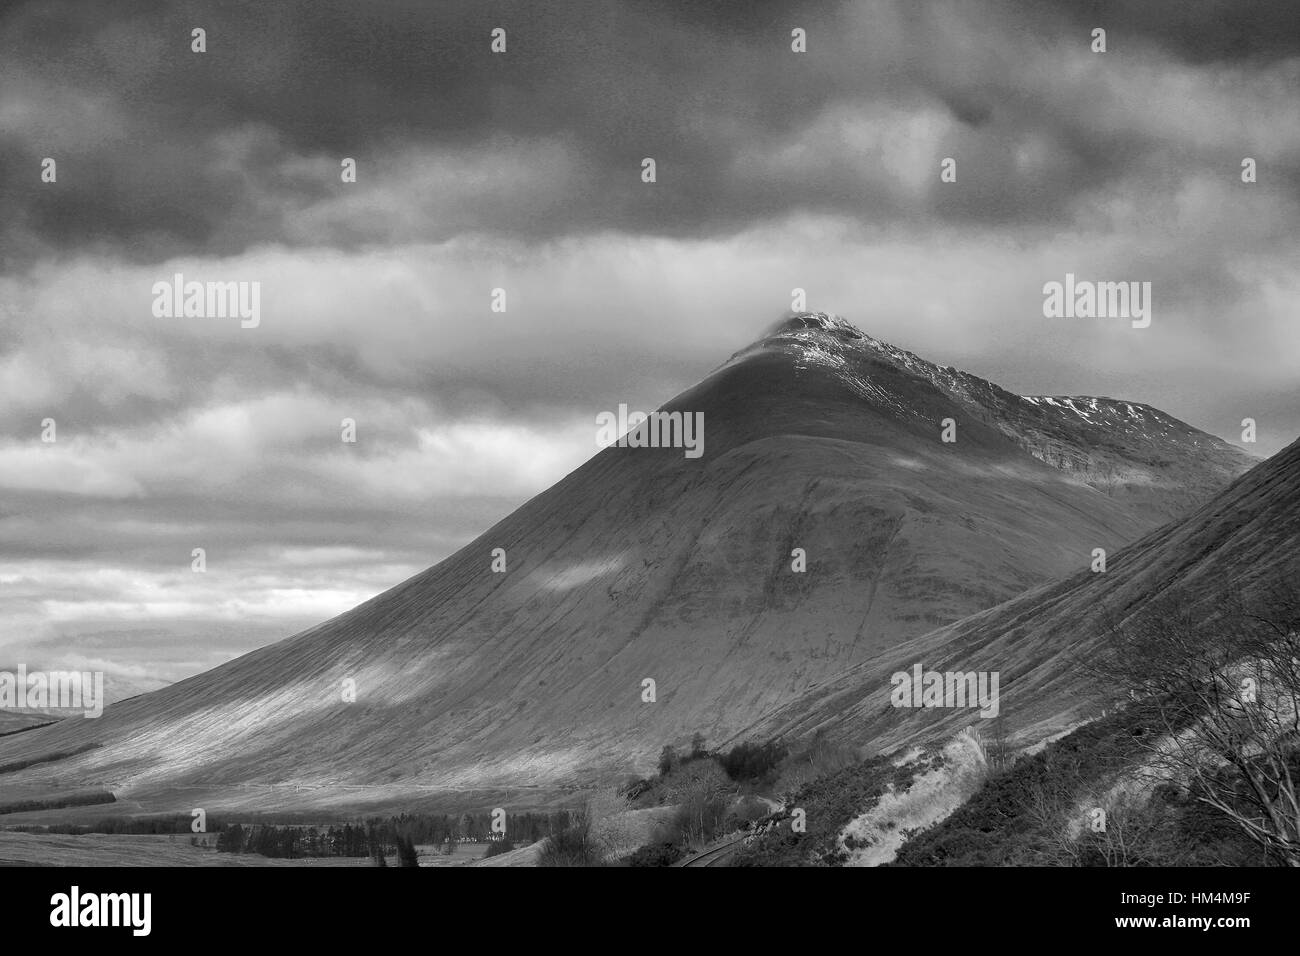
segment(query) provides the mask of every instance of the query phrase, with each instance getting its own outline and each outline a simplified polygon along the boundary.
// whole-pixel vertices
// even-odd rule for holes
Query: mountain
[[[1087,565],[1093,548],[1117,549],[1249,468],[1250,457],[1147,406],[1104,400],[1026,400],[972,376],[934,365],[864,334],[840,318],[809,312],[790,317],[662,409],[705,415],[705,453],[694,459],[678,448],[609,447],[439,564],[330,621],[193,678],[113,707],[99,720],[74,720],[0,740],[0,765],[71,753],[7,778],[38,788],[53,779],[101,782],[147,806],[160,806],[168,787],[211,787],[213,804],[267,799],[240,787],[271,782],[316,788],[286,799],[316,804],[501,787],[553,788],[650,768],[660,747],[702,730],[714,741],[733,733],[857,664],[878,660],[900,644]],[[506,572],[490,570],[496,547],[506,552]],[[355,680],[357,702],[343,702],[340,687]],[[806,572],[793,570],[795,548],[806,553]],[[956,442],[942,441],[945,419],[954,421]],[[655,701],[642,700],[646,679],[655,681]]]
[[[1299,440],[1247,473],[1184,519],[1165,525],[1112,555],[1104,573],[1082,571],[893,648],[810,691],[741,732],[759,737],[824,733],[831,739],[866,743],[883,750],[948,736],[977,720],[971,710],[894,708],[890,703],[891,674],[911,671],[918,662],[928,671],[999,671],[1002,711],[1010,732],[1037,741],[1095,714],[1096,703],[1080,673],[1079,661],[1098,653],[1108,625],[1129,623],[1153,611],[1153,598],[1180,603],[1210,620],[1232,595],[1275,594],[1286,588],[1300,595],[1300,444]]]

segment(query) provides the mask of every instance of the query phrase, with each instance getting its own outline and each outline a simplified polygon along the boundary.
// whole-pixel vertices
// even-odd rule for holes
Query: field
[[[0,834],[0,866],[258,866],[363,866],[369,864],[365,858],[343,858],[287,860],[268,859],[259,856],[218,853],[214,849],[191,846],[187,837],[160,835],[119,835],[91,834],[83,835],[37,834],[7,831]]]
[[[216,853],[215,849],[191,846],[187,836],[86,834],[82,835],[40,834],[0,831],[0,866],[197,866],[220,867],[263,866],[286,867],[364,867],[372,865],[366,857],[272,859],[253,854]],[[470,865],[481,859],[487,850],[487,844],[466,843],[456,845],[454,854],[445,855],[440,847],[418,846],[421,867]],[[397,858],[389,856],[388,866],[397,866]]]

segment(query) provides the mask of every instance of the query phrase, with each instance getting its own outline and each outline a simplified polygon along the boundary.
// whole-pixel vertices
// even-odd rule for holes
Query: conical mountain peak
[[[647,773],[661,749],[701,733],[723,741],[862,663],[892,662],[908,643],[1077,570],[1096,546],[1115,553],[1141,535],[1202,505],[1251,464],[1241,452],[1189,426],[1154,428],[1140,406],[1080,398],[1033,401],[874,339],[833,313],[791,313],[765,337],[667,404],[705,417],[708,439],[698,460],[673,449],[606,448],[445,560],[329,621],[168,688],[112,705],[98,721],[65,720],[0,740],[5,786],[49,786],[45,768],[55,758],[65,779],[112,780],[118,798],[165,813],[188,787],[210,787],[230,806],[249,805],[252,782],[310,784],[301,806],[338,806],[364,792],[402,800],[436,792],[453,807],[487,792],[529,787],[548,798],[574,785]],[[672,696],[648,709],[637,700],[647,675]],[[350,679],[365,689],[367,703],[356,707],[333,691]],[[789,717],[828,719],[819,696]],[[249,701],[269,715],[249,738]],[[508,552],[508,571],[489,562]]]
[[[825,312],[790,312],[773,326],[768,329],[762,338],[768,338],[801,331],[820,331],[846,338],[855,339],[866,338],[865,334],[850,322],[838,314]]]

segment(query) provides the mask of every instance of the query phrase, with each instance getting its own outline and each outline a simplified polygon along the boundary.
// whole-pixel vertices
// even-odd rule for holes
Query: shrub
[[[660,867],[669,866],[681,859],[686,853],[681,847],[671,843],[660,843],[643,846],[634,851],[626,860],[627,866],[640,867]]]
[[[594,836],[590,815],[584,810],[573,814],[570,824],[547,838],[543,843],[538,856],[538,865],[558,867],[575,866],[598,866],[604,864],[604,851]]]
[[[721,765],[732,780],[756,780],[770,775],[785,756],[786,752],[785,748],[775,741],[769,741],[763,744],[744,742],[737,745],[720,758]]]
[[[768,803],[758,797],[751,796],[740,798],[731,806],[727,813],[727,828],[733,830],[743,829],[756,822],[764,819],[771,814],[772,808]]]
[[[658,762],[658,770],[661,777],[669,775],[678,762],[678,759],[674,748],[670,745],[665,745],[662,750]]]

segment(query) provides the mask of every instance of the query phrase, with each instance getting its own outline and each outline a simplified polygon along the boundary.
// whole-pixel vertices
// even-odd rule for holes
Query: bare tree
[[[1061,866],[1073,866],[1078,864],[1080,849],[1070,826],[1070,813],[1073,808],[1056,790],[1040,781],[1036,781],[1026,786],[1022,799],[1022,809],[1037,831],[1043,835],[1045,863]]]
[[[1030,777],[1018,792],[1018,809],[1043,841],[1042,854],[1048,864],[1062,866],[1079,866],[1081,849],[1078,842],[1074,818],[1076,814],[1076,795],[1082,783],[1076,761],[1068,756],[1061,756],[1049,751],[1044,756],[1045,765],[1041,774]]]
[[[728,803],[726,799],[706,778],[692,781],[683,795],[678,811],[676,820],[686,841],[693,846],[703,846],[710,842],[723,828]]]
[[[1105,867],[1124,867],[1147,865],[1150,861],[1145,848],[1149,847],[1159,828],[1159,817],[1148,808],[1146,800],[1133,794],[1118,792],[1098,801],[1098,806],[1087,809],[1084,815],[1084,827],[1080,841],[1080,855],[1085,864],[1100,861]],[[1097,813],[1102,814],[1098,822]]]
[[[1202,617],[1188,605],[1163,600],[1138,619],[1110,626],[1105,656],[1094,664],[1093,672],[1141,703],[1152,714],[1153,731],[1141,739],[1154,766],[1185,785],[1196,798],[1225,815],[1270,855],[1291,866],[1300,866],[1300,805],[1295,778],[1300,767],[1300,593],[1289,589],[1254,594],[1249,600],[1237,594],[1217,607],[1212,617]]]

